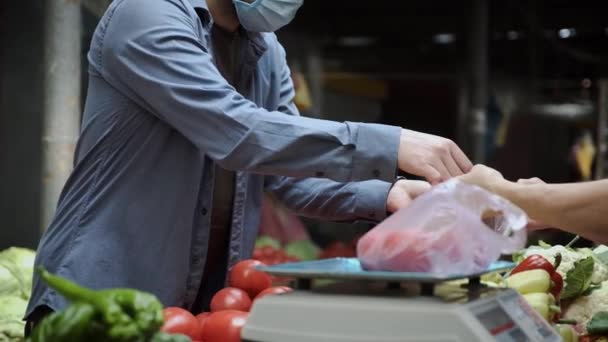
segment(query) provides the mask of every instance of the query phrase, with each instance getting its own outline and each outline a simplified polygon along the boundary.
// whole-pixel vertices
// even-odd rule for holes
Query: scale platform
[[[434,285],[454,280],[468,279],[471,286],[479,285],[481,276],[488,273],[506,271],[514,267],[515,263],[504,261],[498,261],[492,264],[485,270],[476,273],[462,274],[439,274],[415,272],[403,272],[369,271],[364,269],[357,258],[335,258],[315,261],[288,263],[257,268],[275,276],[296,278],[295,289],[309,290],[314,279],[375,281],[374,282],[385,282],[389,288],[399,287],[401,283],[416,283],[421,284],[423,295],[433,295]]]
[[[486,286],[480,280],[481,276],[488,273],[509,270],[515,264],[508,262],[496,262],[481,273],[444,275],[423,273],[364,271],[356,258],[337,258],[310,262],[289,263],[258,268],[275,276],[296,278],[296,290],[291,293],[266,297],[256,300],[242,333],[242,340],[246,342],[294,342],[315,341],[338,342],[411,342],[416,341],[461,342],[494,341],[508,342],[543,341],[561,341],[560,337],[548,323],[541,317],[513,290]],[[336,280],[332,284],[320,287],[312,286],[315,279]]]

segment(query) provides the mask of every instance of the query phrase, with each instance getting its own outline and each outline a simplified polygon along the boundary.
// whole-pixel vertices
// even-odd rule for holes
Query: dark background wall
[[[42,76],[43,52],[42,48],[43,32],[43,1],[1,1],[0,6],[1,63],[0,70],[0,249],[12,245],[34,247],[37,242],[40,229],[39,225],[40,165],[41,156],[40,151],[42,103]]]
[[[394,1],[309,0],[298,14],[296,20],[279,33],[293,67],[298,64],[311,85],[325,85],[312,88],[315,114],[333,120],[378,121],[446,136],[455,139],[466,148],[466,138],[470,130],[462,120],[470,92],[467,86],[471,56],[470,45],[472,1],[449,2],[436,0]],[[499,79],[509,79],[508,85],[494,92],[499,99],[500,110],[513,114],[505,145],[495,148],[488,161],[510,178],[539,176],[551,181],[578,181],[569,156],[572,144],[582,129],[593,129],[593,125],[534,116],[527,109],[528,102],[554,103],[580,101],[581,79],[592,80],[590,100],[594,101],[596,81],[608,75],[608,30],[603,9],[605,0],[589,0],[583,4],[573,0],[514,0],[503,2],[491,2],[489,17],[491,35],[489,39],[491,86]],[[43,53],[44,26],[43,1],[0,1],[0,249],[10,245],[36,247],[40,234],[40,186]],[[349,78],[342,80],[343,89],[332,88],[326,79],[336,73],[366,78],[373,84],[381,82],[386,90],[383,96],[373,98],[360,91],[353,93]],[[86,86],[86,55],[90,37],[98,18],[85,10],[83,14],[83,87]],[[556,36],[561,28],[575,28],[576,35],[566,40]],[[453,43],[439,44],[435,39],[439,33],[452,35]],[[565,90],[560,80],[574,84]],[[527,96],[509,96],[519,91]],[[93,3],[106,1],[88,0]]]

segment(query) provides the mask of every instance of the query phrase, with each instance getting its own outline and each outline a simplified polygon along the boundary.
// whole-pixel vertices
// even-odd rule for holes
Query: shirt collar
[[[212,25],[213,25],[213,21],[210,13],[208,7],[207,1],[205,0],[188,0],[195,10],[199,16],[204,26],[208,28]]]
[[[244,32],[251,50],[251,54],[249,57],[249,62],[254,63],[258,61],[261,56],[265,53],[268,47],[262,34],[261,33],[245,31],[244,29],[240,28]],[[213,21],[210,13],[208,7],[207,0],[188,0],[197,12],[203,23],[207,28],[211,27],[213,25]]]

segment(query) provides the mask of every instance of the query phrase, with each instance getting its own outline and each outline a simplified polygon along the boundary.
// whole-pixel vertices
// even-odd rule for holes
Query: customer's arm
[[[550,226],[574,233],[595,241],[608,244],[608,180],[579,183],[561,184],[545,184],[540,182],[532,184],[520,184],[507,181],[495,170],[482,166],[476,166],[472,172],[462,177],[463,181],[479,185],[508,199],[526,211],[529,216]]]

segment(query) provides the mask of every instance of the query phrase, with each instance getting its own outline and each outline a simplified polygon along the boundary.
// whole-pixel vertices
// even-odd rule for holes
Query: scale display
[[[496,341],[505,342],[548,341],[561,341],[561,339],[545,320],[539,317],[529,305],[518,295],[513,292],[485,301],[472,302],[469,306],[472,313],[490,334],[494,337]]]

